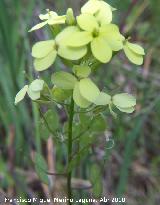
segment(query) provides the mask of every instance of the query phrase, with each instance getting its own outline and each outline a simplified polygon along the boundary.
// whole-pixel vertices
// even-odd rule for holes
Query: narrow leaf
[[[35,168],[38,175],[41,181],[46,184],[49,184],[48,174],[47,176],[46,172],[48,171],[48,167],[45,160],[42,155],[41,155],[38,153],[36,153],[35,156],[35,163],[34,161],[35,165]]]

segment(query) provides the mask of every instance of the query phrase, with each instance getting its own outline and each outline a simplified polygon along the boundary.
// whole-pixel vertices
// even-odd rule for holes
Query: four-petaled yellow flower
[[[86,45],[90,43],[92,53],[96,59],[103,63],[106,63],[110,61],[112,56],[112,51],[118,51],[122,49],[123,47],[123,41],[126,39],[120,34],[119,29],[115,24],[99,24],[97,18],[94,16],[90,14],[85,13],[77,17],[77,21],[78,25],[81,29],[81,31],[74,33],[73,32],[72,38],[66,39],[67,40],[66,44],[71,47],[80,47]]]
[[[36,25],[29,30],[29,32],[31,32],[35,30],[37,30],[43,27],[48,24],[48,25],[52,25],[65,24],[66,19],[66,15],[58,16],[59,15],[55,12],[51,11],[47,9],[47,13],[45,14],[40,14],[39,16],[40,20],[44,21]]]

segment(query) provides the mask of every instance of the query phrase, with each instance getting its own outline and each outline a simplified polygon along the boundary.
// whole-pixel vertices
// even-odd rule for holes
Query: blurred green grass
[[[103,181],[105,189],[104,194],[112,192],[115,196],[122,196],[125,194],[130,200],[130,204],[138,205],[144,203],[149,205],[156,204],[156,200],[160,187],[158,184],[160,181],[159,171],[160,167],[160,140],[159,136],[160,132],[159,126],[160,120],[160,83],[160,75],[159,68],[160,62],[159,58],[160,46],[160,31],[159,27],[160,17],[160,7],[159,0],[141,0],[131,6],[134,1],[126,0],[110,0],[111,6],[118,8],[117,15],[114,21],[119,24],[127,36],[131,35],[133,40],[139,41],[146,48],[146,59],[143,67],[139,68],[129,64],[121,54],[118,60],[114,59],[112,63],[98,70],[96,76],[97,82],[101,81],[100,86],[111,92],[126,90],[135,94],[138,100],[137,113],[130,116],[120,115],[119,119],[115,120],[109,117],[109,129],[113,136],[116,145],[113,149],[106,152],[106,163],[104,171]],[[14,185],[15,180],[6,166],[10,160],[8,152],[11,144],[11,136],[14,135],[14,145],[15,153],[14,166],[22,169],[31,168],[30,155],[31,147],[36,147],[37,151],[41,151],[41,143],[39,127],[35,125],[40,121],[37,107],[29,102],[23,103],[17,107],[14,106],[14,97],[17,92],[26,82],[27,75],[31,78],[38,75],[33,70],[32,61],[30,54],[30,46],[36,41],[48,36],[47,32],[39,31],[33,34],[28,34],[28,29],[38,21],[37,14],[43,11],[47,8],[64,12],[68,5],[73,7],[77,12],[83,1],[66,0],[46,1],[4,0],[0,0],[0,91],[1,95],[0,102],[0,138],[1,142],[0,146],[1,150],[0,169],[0,175],[4,176],[0,183],[2,188],[6,188]],[[88,166],[88,160],[92,158],[92,163],[97,163],[95,154],[84,159],[82,164],[86,168],[80,171],[85,178],[89,176],[87,169],[91,168],[91,162]],[[98,147],[99,149],[104,148],[100,140]],[[54,69],[57,69],[62,65],[57,63]],[[59,160],[57,166],[61,167],[61,160]],[[61,147],[57,147],[58,152],[62,151]],[[20,191],[19,185],[17,185],[17,192]],[[141,189],[137,192],[137,186]],[[128,9],[130,13],[126,16]]]

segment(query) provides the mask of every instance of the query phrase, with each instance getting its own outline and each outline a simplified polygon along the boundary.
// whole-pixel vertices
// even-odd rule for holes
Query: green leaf
[[[33,91],[29,85],[28,91],[27,89],[27,92],[29,96],[32,100],[36,100],[40,98],[40,91]]]
[[[103,1],[99,1],[99,11],[95,14],[97,15],[95,15],[98,21],[101,25],[105,24],[109,24],[112,20],[112,9],[110,5]]]
[[[100,93],[99,88],[88,78],[87,78],[80,80],[79,85],[80,94],[83,96],[81,97],[83,97],[90,102],[94,102],[97,97],[98,97]]]
[[[112,57],[112,51],[111,49],[107,44],[103,38],[99,37],[96,38],[95,37],[91,43],[91,49],[93,54],[96,59],[103,63],[106,63],[110,61]]]
[[[129,93],[121,93],[123,94],[118,94],[114,95],[112,99],[113,103],[116,107],[124,108],[128,108],[132,107],[136,105],[136,101],[135,97],[132,97],[134,96],[127,94]]]
[[[53,108],[54,109],[50,109],[44,114],[45,120],[46,118],[47,123],[50,127],[52,131],[56,131],[59,127],[59,118],[57,113],[55,109]]]
[[[17,94],[15,98],[15,102],[14,102],[16,106],[20,101],[22,101],[23,100],[26,94],[28,89],[28,85],[25,85]]]
[[[63,90],[67,89],[70,90],[74,89],[75,83],[76,85],[77,80],[72,74],[62,71],[58,71],[60,72],[57,72],[53,74],[51,79],[53,84],[60,88],[65,89]]]
[[[95,164],[93,164],[90,168],[90,180],[93,186],[93,189],[92,187],[94,197],[97,198],[101,197],[102,191],[103,191],[102,186],[103,188],[102,180],[102,176],[101,171],[99,166]]]
[[[77,32],[73,34],[72,33],[72,37],[69,37],[68,40],[67,45],[73,47],[80,47],[86,45],[90,42],[92,41],[93,37],[92,38],[92,33],[87,31],[79,31],[81,32]]]
[[[43,71],[49,68],[54,62],[56,58],[57,54],[57,52],[53,50],[53,51],[48,54],[48,55],[43,58],[36,58],[34,61],[34,66],[37,71]]]
[[[133,107],[125,108],[117,107],[121,112],[130,113],[134,112],[135,108]]]
[[[43,90],[44,82],[43,80],[37,79],[33,81],[30,85],[30,89],[35,92]]]
[[[70,90],[65,90],[57,87],[53,87],[52,91],[53,97],[56,101],[61,102],[65,101],[67,99],[72,95],[72,91]]]
[[[70,60],[78,60],[82,58],[82,57],[86,55],[87,51],[87,47],[86,46],[74,48],[75,47],[72,47],[60,45],[58,49],[58,55],[63,58]]]
[[[133,63],[137,65],[142,65],[143,63],[143,56],[135,53],[136,52],[134,52],[129,48],[125,45],[124,47],[124,51],[129,60]]]
[[[110,103],[111,101],[111,96],[103,92],[102,91],[96,99],[94,103],[94,104],[99,105],[106,105]]]
[[[79,82],[77,83],[76,84],[74,88],[73,94],[73,98],[75,102],[79,107],[84,108],[86,108],[92,103],[90,102],[83,97],[82,96],[79,89]]]
[[[79,66],[74,66],[73,69],[73,71],[76,76],[80,78],[85,78],[89,76],[91,72],[91,68],[89,66],[85,66],[77,65]]]
[[[32,56],[36,58],[43,58],[48,55],[51,51],[55,50],[55,41],[53,40],[50,40],[46,41],[41,41],[35,44],[32,48]]]
[[[98,22],[97,22],[95,17],[93,15],[89,14],[81,14],[81,15],[77,17],[77,22],[81,29],[87,31],[91,32],[95,30],[93,29],[98,29],[99,25],[98,27]]]
[[[48,175],[45,173],[48,171],[48,167],[46,162],[42,155],[38,153],[35,153],[35,159],[34,164],[35,162],[35,167],[36,173],[37,173],[39,177],[42,182],[48,185],[49,183]]]
[[[81,12],[84,13],[95,14],[99,9],[99,2],[97,1],[90,0],[81,8]]]
[[[145,55],[144,49],[140,46],[137,44],[135,44],[128,42],[126,44],[129,49],[130,49],[135,53],[141,55]]]
[[[81,113],[79,114],[79,118],[81,126],[81,127],[85,128],[89,126],[88,125],[90,124],[92,118],[90,114],[86,113]]]

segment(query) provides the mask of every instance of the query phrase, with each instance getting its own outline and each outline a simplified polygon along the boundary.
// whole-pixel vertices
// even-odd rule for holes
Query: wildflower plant
[[[46,14],[40,14],[39,18],[42,22],[31,28],[30,32],[41,28],[48,25],[53,33],[53,38],[48,40],[44,40],[36,43],[32,49],[32,54],[34,61],[34,67],[37,72],[41,72],[51,68],[54,64],[57,58],[61,59],[64,65],[69,68],[66,70],[60,70],[56,72],[53,71],[50,82],[45,82],[42,78],[36,79],[28,85],[25,85],[18,93],[15,98],[15,105],[22,101],[26,94],[30,97],[32,101],[37,103],[39,107],[46,105],[48,110],[43,117],[44,122],[47,122],[47,117],[52,113],[50,108],[53,104],[60,109],[64,108],[68,116],[68,121],[64,126],[62,133],[62,135],[66,135],[64,140],[67,144],[68,153],[67,156],[67,178],[68,196],[70,199],[72,195],[71,188],[71,179],[73,167],[73,152],[75,143],[80,143],[80,147],[79,154],[84,149],[84,145],[88,149],[94,141],[96,135],[105,131],[106,127],[105,126],[104,112],[109,110],[113,116],[116,116],[115,110],[117,109],[122,112],[127,113],[131,113],[135,110],[136,102],[135,97],[127,93],[119,93],[113,96],[99,89],[92,79],[92,74],[96,72],[95,68],[103,64],[109,63],[117,53],[123,51],[129,60],[136,65],[140,65],[143,63],[144,49],[139,45],[132,43],[121,34],[118,26],[112,23],[112,16],[114,11],[116,10],[107,3],[101,0],[89,0],[81,9],[80,15],[75,17],[72,8],[67,9],[66,15],[59,16],[56,12],[48,10]],[[85,135],[89,134],[93,137],[82,139],[83,143],[81,145],[81,137]],[[97,128],[97,123],[101,123],[101,129]],[[52,130],[52,124],[49,124],[50,130]],[[84,134],[79,134],[84,130]],[[57,135],[55,131],[53,135]],[[58,139],[59,134],[56,138]]]

